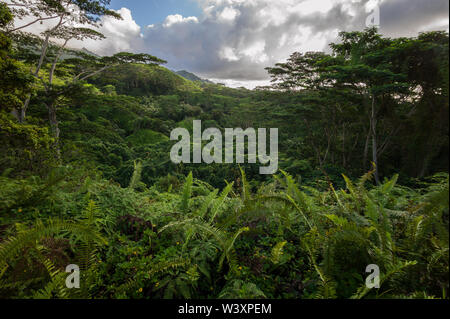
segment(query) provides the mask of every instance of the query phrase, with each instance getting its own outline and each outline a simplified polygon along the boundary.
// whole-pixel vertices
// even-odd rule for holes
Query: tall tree
[[[13,109],[21,106],[27,95],[31,90],[32,77],[28,75],[23,66],[21,66],[18,62],[11,58],[12,48],[12,42],[8,35],[2,32],[0,32],[0,102],[0,110],[9,112]],[[13,16],[7,6],[0,2],[0,28],[7,26],[13,20]]]
[[[416,111],[412,102],[417,95],[415,90],[417,86],[410,80],[403,64],[396,63],[401,52],[396,40],[381,37],[376,28],[370,28],[360,32],[340,32],[340,43],[331,43],[332,55],[328,55],[321,53],[293,54],[287,63],[281,63],[272,68],[268,68],[277,89],[293,91],[306,90],[318,92],[328,111],[322,111],[323,116],[327,117],[332,125],[324,126],[323,130],[328,137],[340,134],[343,142],[342,153],[343,163],[348,162],[345,153],[345,140],[351,141],[346,134],[346,130],[351,122],[355,123],[361,117],[354,113],[355,108],[360,109],[365,118],[366,124],[366,134],[362,158],[363,169],[367,169],[370,149],[372,161],[376,167],[375,175],[376,183],[380,182],[379,172],[380,168],[379,157],[388,150],[394,136],[398,133],[401,116],[411,116]],[[330,137],[328,140],[325,155],[330,153]],[[340,129],[330,129],[334,126],[342,127]],[[355,115],[354,119],[349,118],[349,114]],[[401,108],[400,115],[395,112]],[[335,114],[338,109],[340,114]]]
[[[102,16],[112,16],[120,19],[120,15],[106,7],[110,4],[110,0],[10,0],[6,4],[16,19],[16,24],[9,22],[6,29],[9,33],[21,30],[31,26],[37,23],[41,23],[45,21],[55,22],[59,24],[62,18],[62,25],[69,21],[76,21],[81,24],[87,24],[96,25]],[[25,18],[31,18],[31,21],[20,23]]]
[[[37,17],[33,23],[42,22],[47,17],[56,17],[54,23],[45,31],[38,36],[18,31],[23,28],[11,27],[6,31],[17,33],[18,45],[23,56],[26,51],[26,56],[31,63],[30,58],[35,58],[35,69],[31,72],[43,89],[41,93],[41,99],[47,107],[50,125],[55,141],[55,148],[59,158],[59,140],[60,132],[57,117],[58,100],[63,99],[65,94],[74,89],[82,82],[106,69],[119,64],[128,63],[160,64],[166,62],[153,56],[145,54],[120,53],[110,57],[99,57],[78,51],[66,49],[71,40],[83,40],[88,39],[99,40],[105,37],[94,29],[99,26],[100,16],[110,16],[118,19],[122,18],[117,13],[108,9],[109,0],[40,0],[38,1],[26,1],[21,4],[13,1],[13,11],[21,17],[32,15]],[[64,84],[55,84],[54,80],[56,71],[58,67],[65,70],[71,74],[70,78],[64,76]],[[31,99],[30,94],[20,109],[17,113],[19,122],[24,122]],[[68,57],[62,58],[65,53]]]
[[[148,54],[137,54],[122,52],[109,57],[99,57],[79,51],[66,51],[66,53],[70,53],[74,56],[63,60],[58,64],[70,76],[64,77],[64,84],[55,84],[53,80],[56,66],[55,62],[51,64],[47,78],[40,77],[44,90],[45,103],[48,111],[50,125],[55,142],[55,148],[59,155],[59,138],[60,134],[59,123],[57,119],[58,101],[62,100],[69,94],[74,94],[83,82],[92,77],[108,69],[121,64],[135,63],[139,64],[156,65],[167,62],[158,58]],[[62,53],[58,52],[57,58]]]
[[[410,92],[406,74],[400,72],[393,67],[386,55],[391,49],[392,40],[382,37],[375,28],[369,28],[362,32],[340,32],[340,43],[330,44],[334,54],[333,60],[337,62],[327,67],[323,76],[339,85],[350,89],[352,93],[360,95],[368,118],[369,130],[364,151],[364,166],[367,160],[368,144],[371,139],[372,161],[376,168],[374,176],[379,185],[379,164],[380,140],[378,134],[378,126],[380,113],[386,108],[402,101]]]
[[[449,141],[448,137],[449,121],[449,107],[448,103],[449,81],[449,58],[448,51],[449,45],[448,32],[429,32],[420,34],[416,39],[397,39],[392,56],[393,64],[406,73],[414,94],[413,98],[414,104],[413,112],[399,129],[399,133],[403,136],[408,135],[413,139],[413,143],[404,144],[402,148],[402,160],[407,173],[421,178],[431,173],[430,167],[438,169],[448,169],[448,166],[436,168],[436,158],[440,164],[448,161],[448,151]]]
[[[80,40],[88,38],[97,39],[103,37],[98,32],[88,27],[79,28],[80,25],[94,27],[98,27],[102,16],[110,16],[121,20],[120,15],[113,11],[107,8],[111,0],[19,0],[12,0],[8,5],[17,17],[17,22],[26,17],[35,17],[31,22],[17,26],[10,24],[5,28],[7,33],[21,32],[32,25],[45,20],[53,20],[48,29],[41,34],[41,46],[39,56],[35,64],[35,68],[32,73],[34,77],[39,78],[39,74],[46,61],[50,45],[52,41],[60,41],[62,51],[71,39],[76,39]],[[25,101],[23,105],[18,112],[18,120],[22,123],[25,119],[31,96],[29,96]],[[54,68],[59,61],[60,56],[58,53],[52,62]]]

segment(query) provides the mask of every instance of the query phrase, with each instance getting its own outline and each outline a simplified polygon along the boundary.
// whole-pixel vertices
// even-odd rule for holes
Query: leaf
[[[328,219],[332,221],[335,225],[341,227],[342,227],[349,223],[348,222],[344,217],[340,217],[336,215],[332,214],[329,214],[325,215]]]
[[[284,247],[287,243],[287,241],[277,243],[272,249],[271,254],[271,260],[275,265],[279,264],[283,254],[283,249]]]
[[[190,172],[186,179],[183,190],[181,203],[180,208],[182,212],[187,213],[188,213],[189,210],[190,200],[192,194],[193,176],[192,172]]]
[[[387,195],[389,195],[395,186],[398,180],[399,176],[397,173],[392,179],[383,185],[382,184],[381,190],[382,194]]]
[[[233,187],[234,183],[230,183],[232,184],[228,184],[224,190],[222,192],[220,196],[216,201],[212,209],[210,221],[208,222],[212,223],[216,217],[220,209],[223,205],[228,195],[231,191]]]

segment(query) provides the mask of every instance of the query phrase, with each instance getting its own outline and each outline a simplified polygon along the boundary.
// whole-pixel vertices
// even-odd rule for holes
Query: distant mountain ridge
[[[181,76],[186,79],[194,82],[197,81],[204,83],[214,84],[213,83],[213,82],[207,79],[203,79],[192,73],[185,70],[182,70],[173,72]]]
[[[93,52],[89,50],[84,47],[81,49],[77,51],[80,51],[89,55],[91,55],[98,58],[102,57]]]

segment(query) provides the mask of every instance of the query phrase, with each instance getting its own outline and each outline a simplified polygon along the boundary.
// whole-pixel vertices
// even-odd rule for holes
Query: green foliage
[[[0,34],[0,242],[0,298],[105,298],[159,299],[164,298],[448,298],[449,281],[448,212],[448,35],[444,32],[427,32],[415,38],[385,39],[374,29],[341,33],[341,43],[332,45],[332,56],[321,52],[293,54],[287,62],[268,69],[275,83],[269,90],[234,89],[206,82],[192,82],[158,65],[166,62],[148,54],[119,53],[111,57],[99,57],[89,52],[70,50],[51,43],[50,39],[103,38],[97,32],[84,28],[62,28],[41,38],[14,32]],[[201,119],[204,127],[280,128],[280,175],[260,176],[258,164],[223,164],[201,165],[172,163],[169,156],[173,143],[168,137],[172,129],[180,126],[192,132],[192,119]],[[39,18],[52,13],[73,15],[58,1],[25,1],[25,6]],[[106,1],[76,1],[86,12],[82,19],[95,25],[100,15],[119,16],[105,8]],[[81,266],[81,290],[65,289],[65,267],[71,263]],[[365,269],[371,263],[381,267],[381,289],[367,289]],[[0,3],[0,29],[11,30],[11,12]],[[376,148],[371,171],[356,179],[370,168],[369,154]],[[26,120],[20,116],[27,109]]]
[[[2,75],[0,79],[0,111],[11,111],[15,108],[20,107],[27,94],[31,91],[32,78],[27,73],[24,65],[13,59],[10,56],[12,52],[12,40],[2,31],[0,31],[0,72]],[[0,30],[2,30],[12,22],[13,16],[6,4],[2,3],[0,5]]]
[[[137,188],[139,183],[140,183],[142,171],[142,163],[140,162],[134,162],[134,169],[132,177],[130,181],[130,183],[129,188],[134,189],[136,189]]]
[[[52,167],[52,156],[51,147],[53,140],[49,135],[48,128],[30,124],[22,125],[16,122],[11,115],[0,112],[0,151],[3,155],[0,159],[0,173],[6,173],[6,169],[12,169],[16,172],[26,171],[30,171],[38,174],[47,170]]]
[[[192,91],[201,90],[194,83],[187,81],[183,78],[162,67],[133,64],[127,64],[115,67],[105,72],[100,76],[93,78],[91,82],[101,87],[108,85],[114,86],[117,93],[137,96],[154,95],[166,95],[171,94],[177,91]]]
[[[273,246],[271,260],[274,264],[278,264],[280,263],[284,253],[283,250],[284,246],[288,243],[285,241],[277,243],[274,247]]]
[[[251,283],[245,282],[241,280],[234,280],[229,283],[221,292],[219,295],[219,299],[262,299],[267,297],[265,295],[255,284]]]
[[[160,133],[152,131],[153,130],[141,130],[136,133],[128,137],[127,140],[134,145],[139,146],[147,146],[155,144],[169,140],[168,139],[168,137]]]

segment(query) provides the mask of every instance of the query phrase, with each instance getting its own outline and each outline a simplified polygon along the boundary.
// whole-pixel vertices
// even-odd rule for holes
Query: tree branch
[[[17,31],[27,27],[41,21],[49,20],[58,18],[60,16],[51,16],[53,17],[39,18],[25,25],[6,31],[9,33]]]

